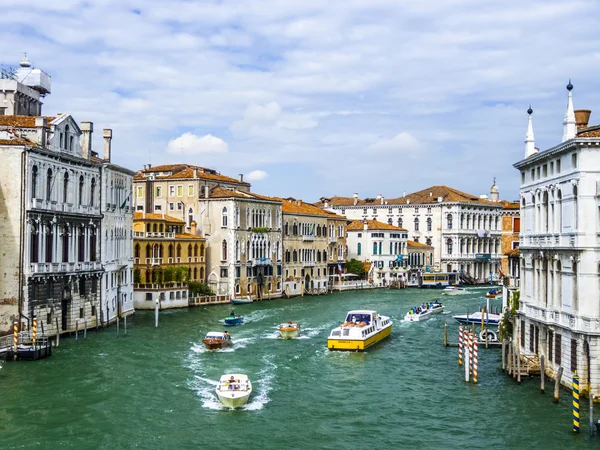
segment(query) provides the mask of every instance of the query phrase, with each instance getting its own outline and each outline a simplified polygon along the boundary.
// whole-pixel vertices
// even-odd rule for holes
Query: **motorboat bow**
[[[432,303],[422,305],[418,307],[413,308],[405,315],[404,319],[405,321],[416,322],[424,321],[430,318],[432,315],[441,313],[444,309],[444,306],[440,303],[436,301]]]
[[[243,406],[247,403],[252,391],[252,384],[247,375],[241,374],[223,374],[220,379],[216,389],[217,396],[223,405],[230,408],[238,408]]]
[[[286,339],[290,339],[295,338],[299,336],[301,327],[299,323],[295,323],[290,321],[279,326],[279,331],[282,338]]]

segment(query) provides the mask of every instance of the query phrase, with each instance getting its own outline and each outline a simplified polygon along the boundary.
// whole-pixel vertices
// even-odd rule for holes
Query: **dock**
[[[46,358],[52,355],[52,345],[47,335],[38,333],[34,342],[30,331],[23,331],[18,333],[17,349],[15,353],[13,335],[5,336],[0,338],[0,358],[10,360],[27,360],[32,361]]]

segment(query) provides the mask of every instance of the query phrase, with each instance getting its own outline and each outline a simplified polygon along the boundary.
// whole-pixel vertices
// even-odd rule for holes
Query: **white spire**
[[[531,156],[537,152],[534,142],[534,136],[532,124],[532,115],[533,111],[530,105],[527,111],[528,115],[528,127],[525,142],[526,146],[525,147],[525,159]]]
[[[576,135],[576,122],[573,105],[572,96],[572,92],[573,86],[570,80],[567,86],[568,94],[568,99],[567,110],[565,115],[565,119],[563,123],[564,127],[563,137],[562,141],[564,142],[575,137]]]

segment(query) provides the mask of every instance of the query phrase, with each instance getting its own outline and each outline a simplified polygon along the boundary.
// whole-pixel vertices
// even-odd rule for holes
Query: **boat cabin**
[[[352,323],[364,323],[368,325],[373,321],[377,320],[377,313],[374,311],[369,311],[358,310],[354,311],[349,311],[346,317],[345,322]]]
[[[226,340],[228,339],[225,334],[224,332],[210,332],[206,335],[205,339],[215,339]]]

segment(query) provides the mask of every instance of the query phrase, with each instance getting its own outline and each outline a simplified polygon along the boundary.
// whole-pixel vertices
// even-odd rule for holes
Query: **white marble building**
[[[320,206],[327,210],[343,215],[350,220],[374,220],[407,229],[410,239],[418,243],[423,243],[434,247],[432,271],[462,272],[466,281],[484,282],[491,277],[498,280],[501,255],[501,215],[502,205],[499,201],[498,189],[494,182],[489,195],[475,196],[444,186],[435,186],[397,198],[386,199],[380,195],[375,199],[359,199],[358,194],[354,194],[353,198],[343,197],[321,198]]]
[[[574,371],[579,372],[581,391],[589,390],[589,375],[594,397],[600,395],[600,274],[600,242],[598,238],[600,227],[600,125],[588,126],[589,110],[573,111],[572,86],[569,82],[567,109],[563,126],[563,138],[561,143],[542,151],[535,148],[532,121],[532,109],[528,109],[529,123],[526,141],[525,159],[515,164],[521,175],[521,225],[520,246],[521,288],[519,309],[513,338],[521,347],[521,352],[544,355],[548,361],[547,370],[553,370],[560,366],[564,368],[563,381],[567,384]]]
[[[353,220],[347,227],[348,258],[372,263],[369,278],[375,286],[386,286],[393,282],[405,279],[406,266],[408,262],[408,250],[407,246],[408,236],[407,230],[402,228],[372,220]]]

